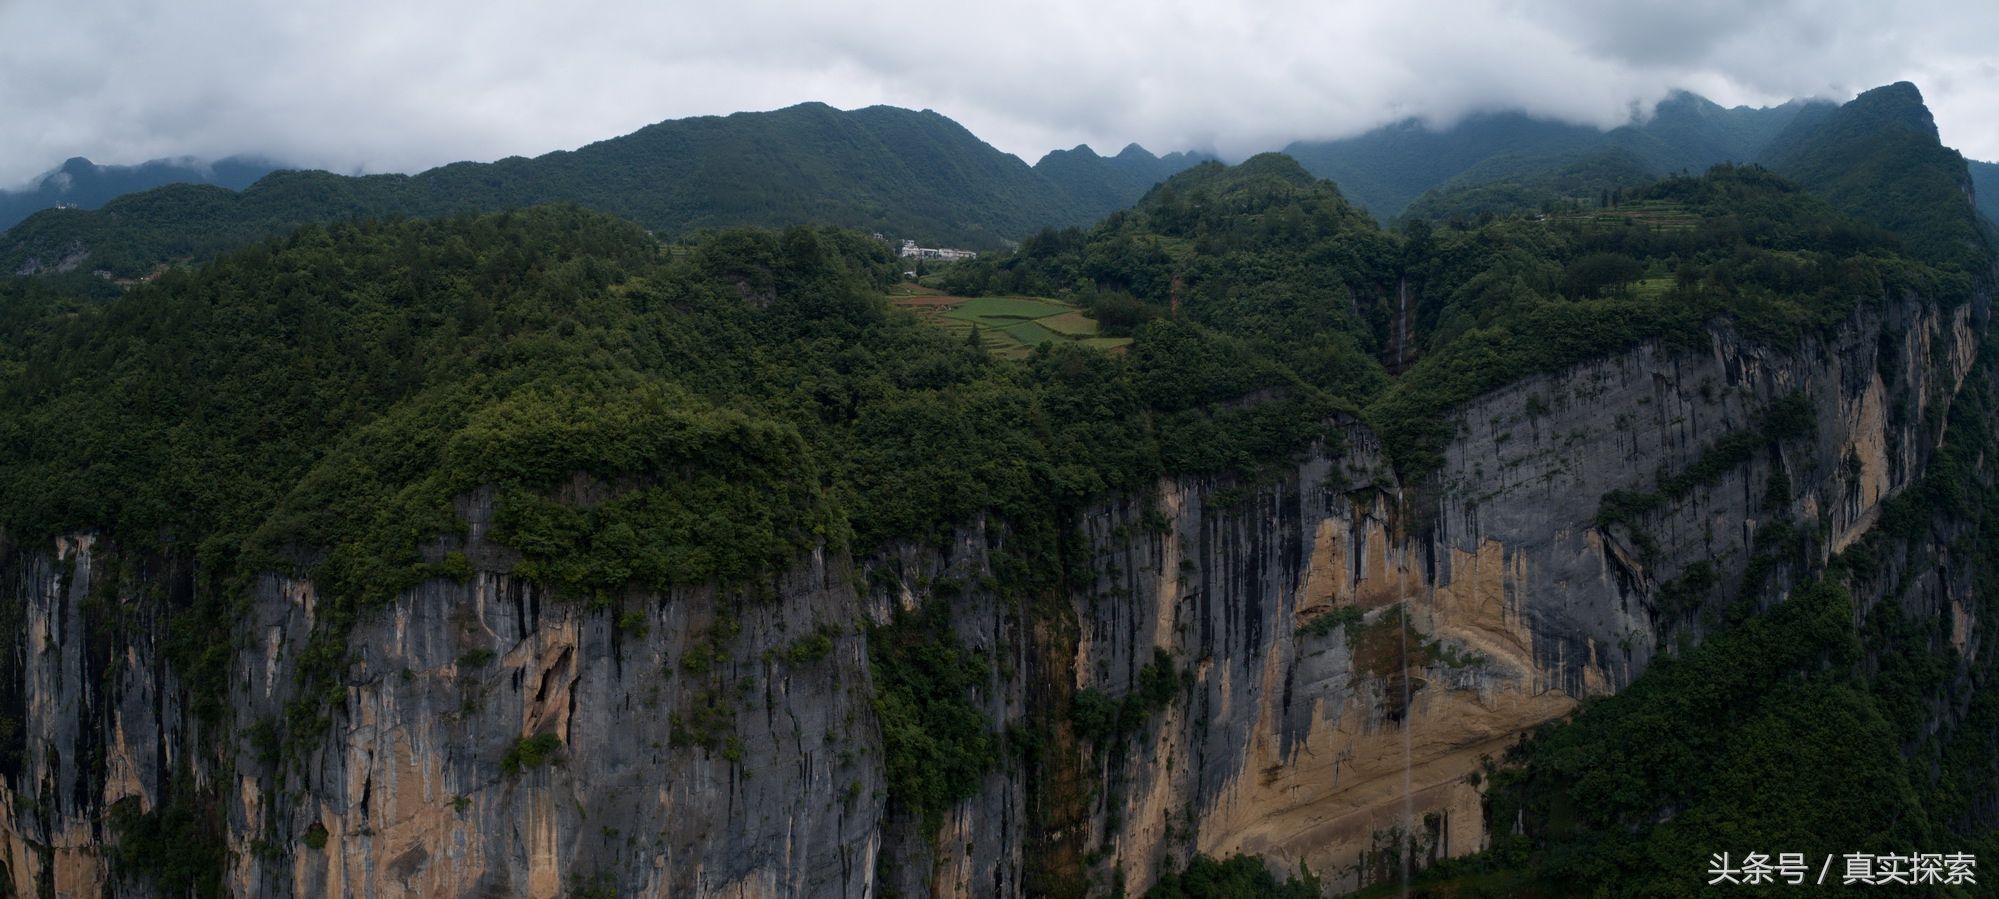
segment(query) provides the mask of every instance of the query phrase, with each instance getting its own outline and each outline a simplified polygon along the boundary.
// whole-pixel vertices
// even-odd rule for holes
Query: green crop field
[[[1654,231],[1677,233],[1693,232],[1699,225],[1699,216],[1686,208],[1684,204],[1660,201],[1643,201],[1610,208],[1596,208],[1550,216],[1551,220],[1563,219],[1582,222],[1599,227],[1640,227]]]
[[[1038,344],[1059,341],[1076,341],[1092,347],[1117,351],[1131,342],[1129,338],[1099,337],[1097,323],[1071,304],[1052,299],[1032,297],[962,297],[914,291],[906,288],[892,292],[888,298],[894,306],[910,312],[928,323],[959,336],[969,335],[976,326],[982,347],[997,355],[1012,358],[1024,357]]]
[[[1667,276],[1640,279],[1633,285],[1633,295],[1638,298],[1645,299],[1655,299],[1666,295],[1675,287],[1675,279]]]
[[[1062,335],[1074,337],[1089,337],[1097,334],[1097,322],[1080,312],[1069,312],[1036,320],[1038,324]]]
[[[1049,329],[1034,321],[1022,321],[1002,327],[1000,332],[1024,344],[1031,346],[1050,341],[1064,339],[1063,335]]]
[[[970,320],[992,320],[996,319],[1031,320],[1074,311],[1074,307],[1057,301],[1023,297],[979,297],[965,300],[948,314],[954,317]]]

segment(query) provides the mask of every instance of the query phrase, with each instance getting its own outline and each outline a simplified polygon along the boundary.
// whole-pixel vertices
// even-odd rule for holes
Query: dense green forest
[[[1143,894],[1143,899],[1318,899],[1325,894],[1322,887],[1307,871],[1305,876],[1280,880],[1271,874],[1262,861],[1248,856],[1236,855],[1223,861],[1203,856],[1192,857],[1184,868],[1164,872],[1158,881]]]
[[[1094,312],[1106,331],[1175,316],[1236,337],[1308,382],[1362,409],[1407,479],[1421,479],[1450,432],[1449,410],[1489,390],[1537,372],[1552,371],[1650,339],[1696,340],[1708,321],[1727,318],[1750,337],[1779,343],[1838,323],[1858,302],[1879,301],[1905,288],[1953,302],[1970,296],[1974,260],[1950,255],[1933,263],[1907,255],[1895,234],[1851,219],[1795,185],[1762,169],[1726,167],[1623,191],[1617,209],[1496,220],[1482,226],[1434,227],[1420,220],[1395,233],[1380,229],[1327,182],[1315,180],[1286,157],[1266,154],[1231,170],[1210,162],[1167,181],[1131,211],[1115,214],[1091,230],[1043,231],[1010,255],[983,258],[949,272],[944,281],[956,293],[1035,293],[1067,296]],[[1936,217],[1947,224],[1957,213],[1943,209]]]
[[[414,175],[350,177],[315,171],[278,172],[239,193],[209,184],[178,184],[121,197],[101,210],[57,209],[39,213],[0,236],[0,272],[51,269],[80,250],[89,252],[81,267],[136,278],[173,259],[201,259],[311,223],[363,218],[458,215],[555,202],[573,203],[631,220],[663,236],[734,225],[833,224],[950,246],[992,249],[1050,223],[1086,223],[1131,203],[1159,180],[1199,160],[1179,153],[1160,158],[1134,146],[1114,157],[1100,157],[1084,148],[1051,154],[1035,167],[993,148],[941,114],[878,106],[848,112],[813,102],[776,111],[668,121],[571,151],[485,163],[456,163]]]

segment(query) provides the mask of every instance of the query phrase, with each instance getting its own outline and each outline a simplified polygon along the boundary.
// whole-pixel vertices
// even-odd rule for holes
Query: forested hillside
[[[1507,219],[1476,229],[1434,228],[1420,221],[1400,235],[1379,229],[1329,182],[1315,180],[1289,159],[1272,154],[1231,169],[1209,162],[1164,183],[1135,208],[1088,230],[1045,231],[1012,255],[984,258],[951,271],[946,284],[961,293],[1040,293],[1073,296],[1111,330],[1160,317],[1180,317],[1241,338],[1312,382],[1370,407],[1374,425],[1411,475],[1422,471],[1446,409],[1532,372],[1554,370],[1649,339],[1691,334],[1717,315],[1763,338],[1778,342],[1840,321],[1859,297],[1906,289],[1960,296],[1971,291],[1969,271],[1954,264],[1938,269],[1901,256],[1891,233],[1847,219],[1823,201],[1762,169],[1725,167],[1696,178],[1671,178],[1627,192],[1622,215]],[[1410,370],[1392,381],[1383,368],[1399,354]]]
[[[1328,401],[1230,339],[1167,320],[1140,329],[1146,345],[1124,358],[1064,347],[1021,366],[1001,363],[887,309],[879,294],[894,266],[884,247],[860,234],[821,230],[725,231],[664,255],[640,228],[578,209],[545,208],[496,216],[389,224],[315,226],[99,305],[66,299],[28,279],[11,280],[5,311],[7,531],[19,540],[90,527],[149,544],[160,533],[190,551],[215,538],[268,551],[336,545],[372,554],[326,561],[389,580],[354,580],[357,600],[417,574],[415,532],[450,525],[449,498],[505,471],[506,484],[548,490],[574,469],[616,482],[694,465],[715,475],[702,502],[642,490],[617,508],[652,546],[701,541],[649,562],[577,551],[611,523],[542,519],[537,526],[585,529],[537,536],[528,557],[584,595],[635,579],[661,585],[745,575],[817,538],[869,546],[895,536],[921,536],[987,508],[1015,515],[1142,482],[1166,469],[1218,471],[1302,445]],[[1230,427],[1221,446],[1182,443],[1175,412],[1272,387],[1292,391],[1291,415],[1253,418],[1276,431]],[[1116,414],[1066,417],[1105,402]],[[727,444],[752,455],[715,456]],[[1030,417],[992,417],[1002,407]]]
[[[1815,121],[1792,126],[1766,154],[1771,167],[1793,179],[1856,218],[1895,232],[1916,255],[1979,272],[1990,254],[1971,200],[1973,186],[1963,156],[1940,143],[1934,121],[1915,85],[1904,82],[1870,90]]]

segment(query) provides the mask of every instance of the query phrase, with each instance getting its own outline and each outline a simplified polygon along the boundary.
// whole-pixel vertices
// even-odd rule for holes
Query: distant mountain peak
[[[1682,90],[1676,90],[1655,104],[1649,114],[1654,117],[1665,115],[1680,114],[1696,116],[1706,116],[1725,113],[1727,109],[1703,96]]]
[[[93,209],[125,194],[176,184],[212,184],[240,190],[281,165],[245,155],[212,161],[186,156],[156,159],[132,165],[100,165],[83,156],[73,156],[16,190],[0,190],[0,232],[10,228],[40,210],[58,206]]]
[[[1191,163],[1207,158],[1205,154],[1189,152],[1177,152],[1162,156],[1155,154],[1136,142],[1126,144],[1117,154],[1108,156],[1099,153],[1087,143],[1081,143],[1067,149],[1052,150],[1043,156],[1042,163],[1052,160],[1064,161],[1072,159],[1102,160],[1127,168],[1148,171],[1162,164],[1167,164],[1184,159]]]
[[[1928,108],[1918,87],[1911,82],[1901,81],[1862,92],[1844,107],[1848,114],[1867,117],[1881,124],[1894,124],[1913,129],[1936,139],[1940,136],[1932,114]]]
[[[1280,152],[1264,152],[1250,157],[1235,167],[1245,174],[1272,176],[1303,182],[1319,180],[1307,171],[1297,160]]]
[[[1265,180],[1278,180],[1300,185],[1310,185],[1321,180],[1310,173],[1296,160],[1282,152],[1266,152],[1252,156],[1233,166],[1227,165],[1216,160],[1208,160],[1191,167],[1167,180],[1163,186],[1170,186],[1177,190],[1204,187],[1211,189],[1227,190]]]
[[[1960,265],[1975,272],[1990,266],[1994,256],[1976,216],[1973,179],[1961,154],[1942,145],[1933,117],[1914,84],[1899,82],[1868,90],[1819,118],[1803,120],[1787,134],[1765,161],[1775,170],[1860,220],[1897,233],[1912,253],[1926,261]]]
[[[1133,142],[1127,144],[1115,157],[1121,160],[1141,160],[1150,161],[1158,159],[1158,156],[1137,143]]]

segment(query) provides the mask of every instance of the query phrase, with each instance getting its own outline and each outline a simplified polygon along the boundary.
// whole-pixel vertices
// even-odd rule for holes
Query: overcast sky
[[[1156,151],[1208,148],[1234,158],[1300,138],[1341,137],[1408,116],[1444,124],[1470,111],[1513,108],[1567,120],[1613,126],[1678,87],[1730,104],[1764,105],[1803,95],[1845,100],[1864,88],[1903,79],[1921,86],[1947,142],[1974,158],[1999,159],[1999,2],[1928,0],[1630,0],[1293,2],[1021,0],[967,4],[832,0],[726,0],[696,4],[647,0],[341,0],[0,0],[0,184],[16,185],[76,154],[106,163],[246,153],[343,171],[413,171],[450,161],[539,154],[621,134],[661,119],[775,108],[815,99],[846,108],[881,103],[938,110],[1030,163],[1047,150],[1086,142],[1109,153],[1134,140]]]

